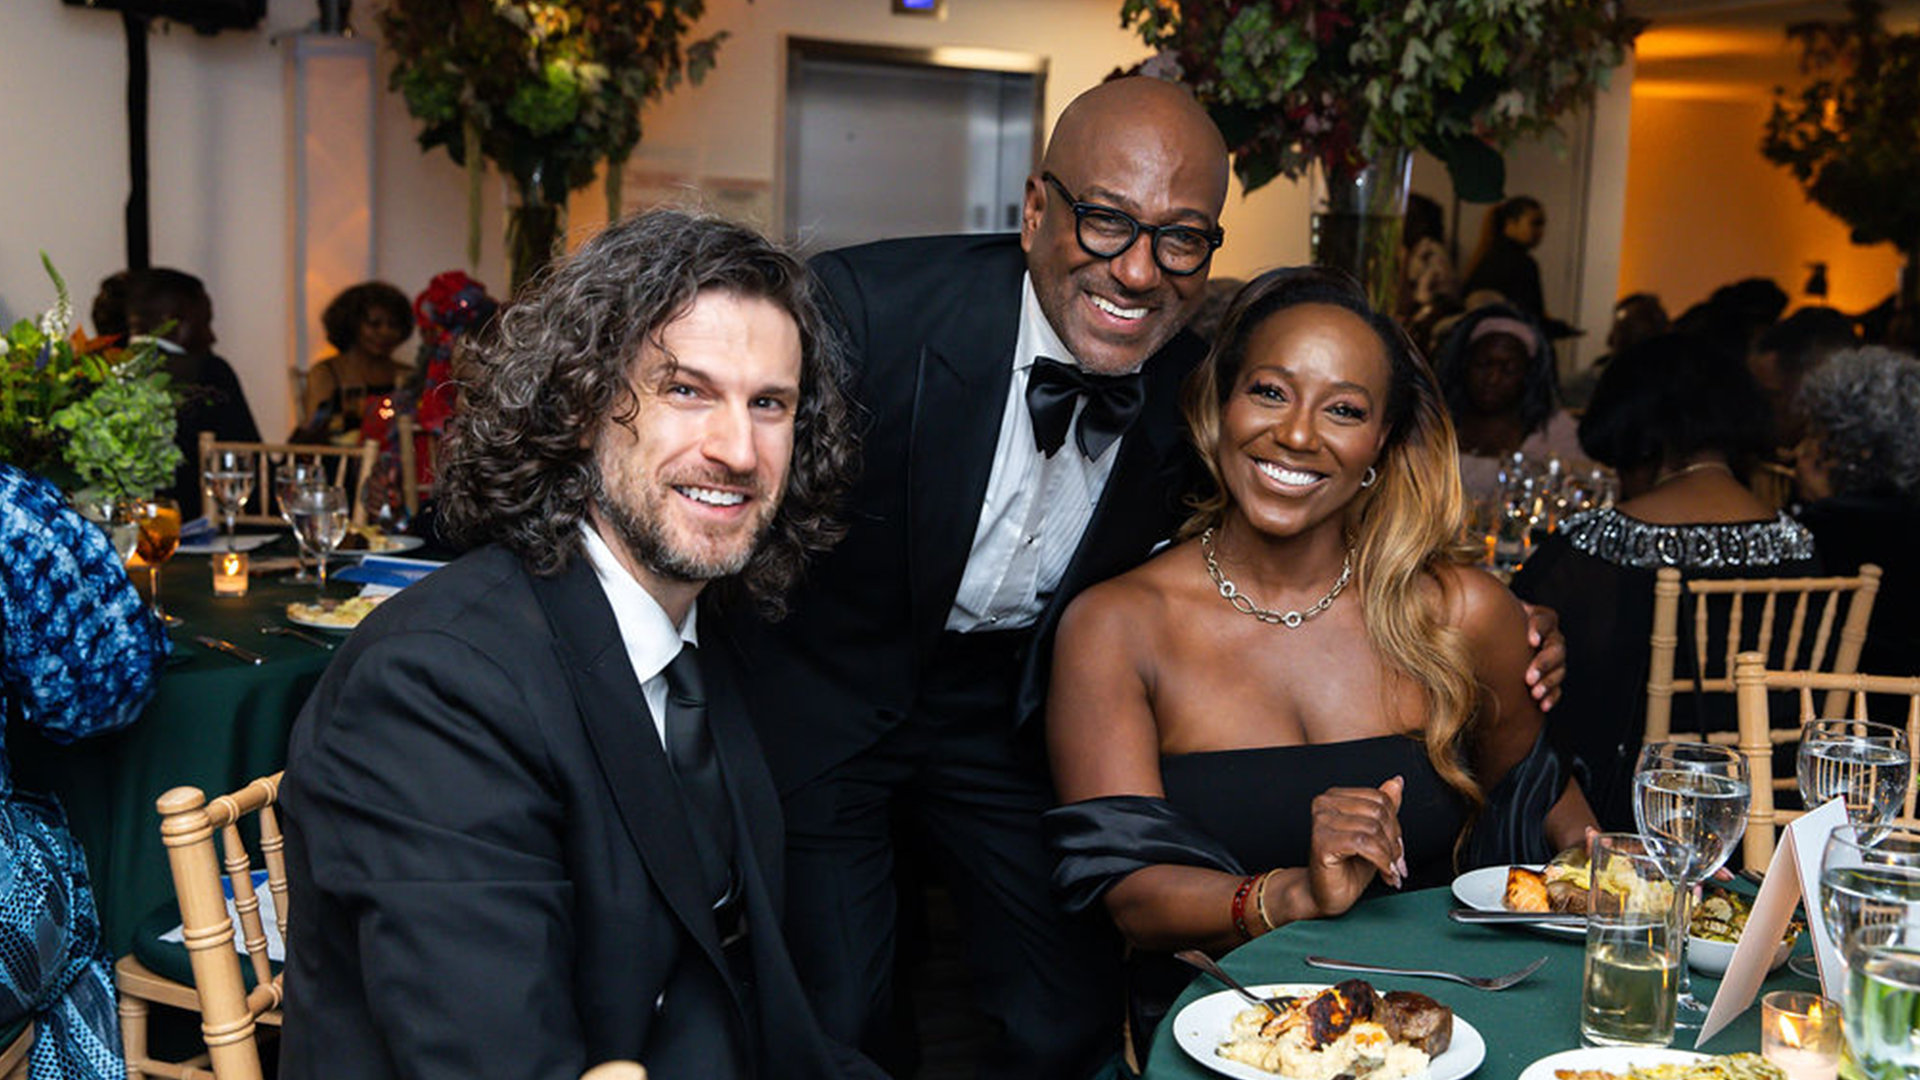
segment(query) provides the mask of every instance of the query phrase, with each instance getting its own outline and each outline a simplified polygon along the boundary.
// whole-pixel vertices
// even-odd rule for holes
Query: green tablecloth
[[[286,603],[313,599],[316,586],[288,584],[284,575],[255,575],[246,598],[214,598],[208,556],[177,556],[163,570],[162,601],[184,623],[171,629],[174,649],[155,696],[136,723],[119,732],[62,746],[18,724],[6,733],[18,788],[57,795],[87,855],[107,946],[115,956],[127,953],[135,924],[152,908],[173,898],[171,877],[160,835],[155,799],[171,787],[189,785],[219,795],[284,766],[289,728],[333,653],[297,639],[260,634],[260,625],[283,621]],[[194,643],[196,634],[224,638],[267,657],[258,667]],[[330,595],[350,596],[359,586],[330,585]],[[144,587],[145,571],[134,570],[134,579]],[[259,554],[277,554],[284,541]]]
[[[1337,919],[1296,922],[1245,944],[1222,960],[1222,966],[1245,983],[1332,983],[1350,977],[1366,979],[1380,989],[1413,989],[1437,999],[1476,1027],[1487,1041],[1487,1056],[1473,1080],[1514,1080],[1528,1064],[1548,1054],[1580,1046],[1579,1011],[1583,940],[1514,927],[1467,926],[1450,921],[1445,914],[1456,903],[1446,888],[1385,897],[1362,904]],[[1432,967],[1489,976],[1514,970],[1544,955],[1549,961],[1527,981],[1495,994],[1442,980],[1349,974],[1308,967],[1301,959],[1308,955],[1407,967]],[[1183,993],[1157,1032],[1144,1075],[1147,1080],[1216,1080],[1219,1075],[1193,1061],[1174,1041],[1170,1023],[1189,1002],[1222,988],[1203,975]],[[1701,1049],[1715,1053],[1759,1050],[1759,1011],[1757,996],[1754,1005]],[[1781,988],[1817,989],[1815,982],[1781,968],[1771,976],[1760,992]],[[1693,990],[1699,998],[1710,1000],[1719,982],[1693,974]],[[1693,1050],[1694,1032],[1680,1031],[1673,1046]]]

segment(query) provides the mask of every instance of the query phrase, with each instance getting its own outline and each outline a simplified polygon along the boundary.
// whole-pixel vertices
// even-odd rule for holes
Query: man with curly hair
[[[639,1059],[657,1080],[691,1077],[818,1078],[877,1075],[870,1065],[820,1033],[782,939],[781,823],[775,790],[738,700],[737,679],[712,649],[698,649],[698,609],[712,584],[773,613],[804,559],[839,536],[828,512],[852,460],[833,349],[804,268],[753,232],[716,220],[661,210],[608,227],[509,309],[472,359],[441,482],[446,527],[475,550],[382,605],[343,647],[295,726],[285,785],[293,919],[282,1076],[569,1079],[603,1059]]]

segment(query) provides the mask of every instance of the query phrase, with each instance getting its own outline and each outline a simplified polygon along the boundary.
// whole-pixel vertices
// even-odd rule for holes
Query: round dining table
[[[1220,960],[1223,968],[1249,986],[1265,983],[1329,984],[1349,978],[1365,979],[1381,991],[1414,990],[1440,1001],[1475,1027],[1486,1041],[1486,1059],[1472,1075],[1477,1080],[1514,1080],[1531,1063],[1550,1054],[1582,1046],[1579,1027],[1584,938],[1522,926],[1465,925],[1451,921],[1446,913],[1459,903],[1445,887],[1368,899],[1339,918],[1295,922],[1245,943]],[[1225,987],[1202,974],[1185,990],[1156,1032],[1144,1071],[1145,1080],[1217,1080],[1218,1074],[1178,1046],[1172,1029],[1183,1007]],[[1440,979],[1349,973],[1310,967],[1303,960],[1310,955],[1372,964],[1441,969],[1471,975],[1494,976],[1518,969],[1544,955],[1546,963],[1530,977],[1509,989],[1490,993]],[[1759,995],[1752,1005],[1699,1050],[1720,1054],[1759,1050]],[[1783,966],[1771,975],[1761,989],[1818,989],[1814,980],[1796,975]],[[1694,994],[1706,1001],[1719,989],[1719,981],[1693,973]],[[1677,1031],[1673,1047],[1692,1050],[1697,1031]]]
[[[226,793],[283,767],[292,723],[334,652],[294,637],[263,635],[261,626],[286,625],[286,604],[316,598],[316,585],[292,583],[282,574],[255,574],[246,597],[214,597],[209,555],[178,555],[163,566],[161,595],[164,608],[184,621],[169,630],[173,648],[153,697],[134,724],[118,731],[68,744],[55,743],[24,724],[9,725],[6,740],[17,788],[56,795],[66,812],[70,828],[86,852],[107,948],[115,956],[127,953],[136,925],[159,905],[172,902],[174,891],[154,800],[174,786],[193,785],[210,795]],[[257,666],[195,642],[200,635],[223,639],[263,657]],[[350,597],[360,586],[343,583],[329,586],[329,596]],[[254,556],[291,553],[290,539]],[[314,631],[320,639],[339,642],[345,635]],[[146,572],[136,568],[131,574],[144,591]]]

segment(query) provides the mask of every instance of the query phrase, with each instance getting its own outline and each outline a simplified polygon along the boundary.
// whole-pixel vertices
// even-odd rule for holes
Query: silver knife
[[[1558,926],[1584,927],[1588,920],[1584,914],[1570,913],[1543,913],[1508,911],[1491,911],[1468,908],[1454,908],[1448,914],[1453,921],[1464,923],[1501,924],[1542,924]]]
[[[238,659],[251,664],[258,665],[264,662],[264,657],[225,640],[203,635],[196,635],[194,640],[202,646],[224,652]]]

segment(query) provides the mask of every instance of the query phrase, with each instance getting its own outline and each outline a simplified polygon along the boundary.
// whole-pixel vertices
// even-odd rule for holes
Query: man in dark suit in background
[[[727,665],[697,643],[696,602],[711,581],[771,613],[807,557],[839,534],[828,513],[852,460],[831,342],[805,269],[752,232],[713,220],[663,210],[608,227],[503,316],[498,334],[472,360],[440,485],[446,522],[461,541],[485,545],[384,603],[343,647],[295,725],[284,789],[294,909],[282,1077],[571,1079],[603,1059],[639,1059],[655,1079],[878,1077],[872,1065],[820,1033],[780,935],[782,828],[777,798]]]
[[[745,689],[778,783],[788,823],[789,938],[801,975],[828,1031],[904,1069],[900,1033],[912,1020],[892,1015],[896,910],[892,822],[903,812],[956,896],[977,1003],[1002,1030],[981,1066],[987,1077],[1068,1080],[1088,1075],[1119,1047],[1119,944],[1102,926],[1063,915],[1050,893],[1051,860],[1038,821],[1054,803],[1039,725],[1057,617],[1078,590],[1134,566],[1175,529],[1197,474],[1178,410],[1178,388],[1205,348],[1182,328],[1202,301],[1227,185],[1227,149],[1209,117],[1179,86],[1131,77],[1086,91],[1060,115],[1040,171],[1026,182],[1021,234],[890,241],[826,254],[815,261],[851,345],[852,395],[867,415],[846,540],[810,574],[781,624],[729,619],[727,635],[757,676]]]
[[[238,378],[228,362],[212,351],[217,339],[212,327],[213,304],[199,277],[169,267],[128,271],[124,284],[125,331],[135,334],[160,334],[157,341],[166,358],[173,389],[181,396],[177,413],[176,443],[183,455],[172,486],[166,493],[176,498],[184,518],[191,519],[203,514],[199,441],[201,431],[212,431],[220,441],[256,442],[261,438]]]

